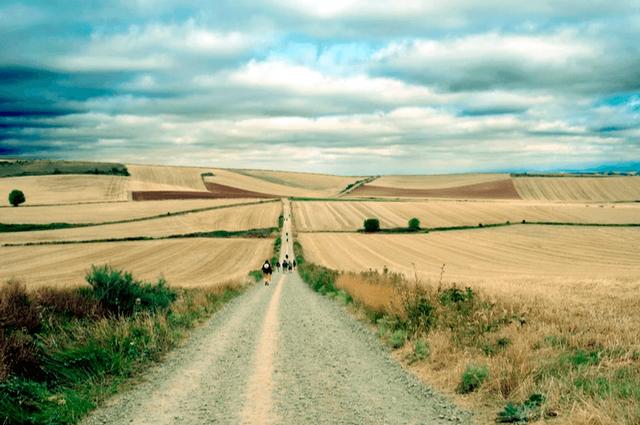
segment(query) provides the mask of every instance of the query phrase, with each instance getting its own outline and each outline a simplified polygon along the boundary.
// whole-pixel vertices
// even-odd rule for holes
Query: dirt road
[[[197,330],[186,345],[172,353],[167,360],[149,372],[142,383],[116,397],[84,421],[85,425],[106,424],[206,424],[210,423],[257,424],[434,424],[470,423],[469,415],[460,411],[407,374],[393,361],[372,332],[355,320],[337,303],[313,293],[301,280],[297,273],[276,273],[271,286],[256,285],[228,304],[205,325]],[[286,203],[282,255],[293,254],[288,202]]]

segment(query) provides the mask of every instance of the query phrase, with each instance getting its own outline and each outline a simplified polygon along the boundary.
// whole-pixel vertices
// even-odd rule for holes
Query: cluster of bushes
[[[124,164],[74,161],[29,160],[17,160],[19,161],[1,163],[0,172],[0,177],[11,177],[24,176],[47,175],[76,174],[110,175],[125,176],[130,176],[128,170]]]
[[[222,288],[214,290],[173,290],[161,279],[154,284],[137,280],[129,273],[103,266],[92,268],[87,277],[90,286],[72,289],[44,288],[28,292],[24,285],[14,281],[0,286],[0,423],[22,424],[75,423],[102,399],[117,389],[118,385],[149,362],[159,360],[162,354],[177,344],[186,329],[212,312],[221,303],[238,293],[237,288]]]
[[[419,219],[414,217],[409,220],[406,228],[402,228],[384,229],[390,232],[396,233],[403,232],[418,232],[421,230],[420,221]],[[380,222],[378,218],[368,218],[364,220],[363,229],[365,233],[375,233],[381,231]]]

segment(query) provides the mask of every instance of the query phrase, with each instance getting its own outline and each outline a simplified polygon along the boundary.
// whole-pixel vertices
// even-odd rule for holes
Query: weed
[[[545,401],[545,397],[541,394],[535,393],[522,403],[516,404],[512,403],[508,403],[503,410],[498,413],[496,422],[501,423],[525,423],[540,418],[542,415],[542,406]]]
[[[489,374],[487,365],[468,365],[463,374],[460,382],[458,386],[457,391],[461,394],[467,394],[472,392],[478,389],[487,378]]]
[[[412,353],[407,357],[408,362],[411,364],[421,361],[425,360],[429,356],[430,352],[429,345],[427,340],[423,338],[418,338],[414,343],[414,349]]]
[[[391,346],[395,349],[402,347],[405,343],[407,339],[407,331],[403,329],[396,329],[391,335],[389,339],[389,342]]]

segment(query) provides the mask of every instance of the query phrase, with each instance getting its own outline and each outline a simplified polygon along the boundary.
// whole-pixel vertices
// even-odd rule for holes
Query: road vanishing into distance
[[[184,346],[173,351],[162,363],[155,366],[132,388],[117,395],[83,421],[85,425],[108,424],[188,424],[434,424],[471,423],[470,415],[457,409],[443,397],[436,394],[402,369],[390,356],[373,332],[355,319],[339,304],[312,291],[301,279],[297,272],[287,273],[276,272],[270,286],[254,285],[242,295],[229,302],[206,323],[194,331]],[[293,259],[293,238],[289,201],[284,201],[285,221],[282,232],[282,260],[287,254]]]

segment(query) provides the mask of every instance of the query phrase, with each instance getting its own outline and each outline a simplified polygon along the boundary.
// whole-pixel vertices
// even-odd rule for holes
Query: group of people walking
[[[282,271],[284,273],[291,273],[296,269],[297,265],[295,260],[289,260],[287,253],[285,258],[282,263],[282,264],[278,261],[275,266],[278,272]],[[263,273],[265,286],[268,286],[270,284],[273,272],[273,268],[268,258],[264,263],[262,267],[262,271]]]

